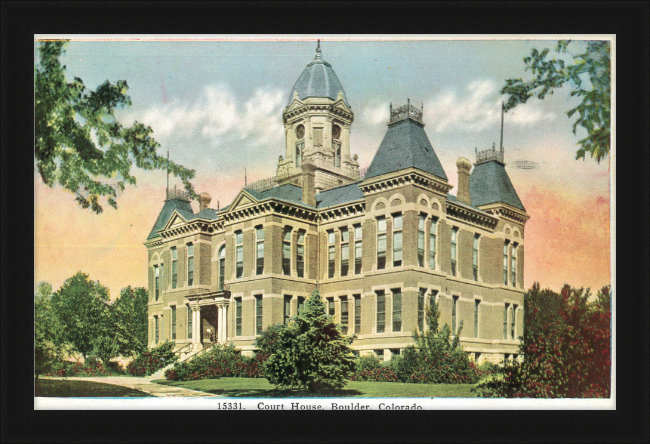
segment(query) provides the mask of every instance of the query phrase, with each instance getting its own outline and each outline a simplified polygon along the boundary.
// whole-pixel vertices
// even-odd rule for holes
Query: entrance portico
[[[206,342],[210,344],[214,343],[225,344],[228,336],[227,325],[228,308],[230,301],[223,291],[213,293],[190,294],[187,298],[190,302],[191,313],[192,317],[192,350],[197,351],[204,348]]]

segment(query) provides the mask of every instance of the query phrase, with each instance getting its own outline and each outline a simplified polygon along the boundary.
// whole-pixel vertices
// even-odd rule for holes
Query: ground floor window
[[[341,314],[342,334],[347,336],[348,332],[348,302],[347,297],[342,297],[341,300]]]
[[[355,333],[360,333],[361,321],[361,295],[354,295],[354,303],[355,329]]]
[[[242,298],[235,298],[235,324],[236,336],[241,336],[242,334]]]
[[[386,309],[385,305],[385,295],[383,291],[378,291],[377,294],[377,312],[376,310],[377,315],[376,328],[377,333],[383,333],[385,330],[385,313]]]

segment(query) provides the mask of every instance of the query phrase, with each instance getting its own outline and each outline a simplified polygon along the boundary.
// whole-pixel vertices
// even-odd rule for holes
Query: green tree
[[[330,388],[342,388],[354,370],[354,355],[349,346],[354,337],[343,337],[332,317],[327,314],[325,305],[318,290],[315,290],[305,302],[304,308],[299,316],[293,318],[287,325],[277,328],[277,338],[267,341],[268,349],[262,349],[261,352],[270,354],[264,368],[266,378],[273,384],[280,387],[294,387],[307,388],[311,393]]]
[[[577,113],[578,117],[573,124],[573,133],[576,134],[578,126],[585,129],[588,136],[578,141],[579,148],[576,154],[576,159],[584,159],[587,151],[598,163],[609,154],[610,148],[611,76],[610,41],[587,41],[585,52],[572,56],[573,62],[568,64],[561,58],[546,59],[550,51],[548,47],[540,52],[536,49],[532,50],[531,54],[523,59],[526,71],[530,70],[534,77],[526,82],[521,79],[507,79],[500,93],[510,95],[504,107],[505,112],[525,102],[533,96],[543,100],[547,94],[552,95],[554,90],[568,84],[572,87],[571,96],[583,99],[580,104],[565,113],[570,118]],[[562,40],[557,42],[555,53],[567,53],[572,40]]]
[[[39,374],[47,372],[51,368],[52,364],[65,358],[68,353],[69,346],[66,343],[62,334],[63,330],[51,306],[52,286],[48,282],[43,282],[39,284],[34,300],[35,306],[34,325],[35,323],[35,374],[37,379]]]
[[[196,172],[170,161],[156,152],[161,145],[150,136],[154,132],[150,127],[136,121],[131,127],[125,127],[117,121],[114,115],[116,108],[130,106],[132,101],[127,94],[128,86],[124,79],[113,83],[107,80],[94,90],[88,90],[81,79],[77,77],[70,83],[66,77],[65,66],[61,64],[60,59],[67,41],[40,41],[39,49],[40,63],[35,69],[35,147],[36,167],[44,183],[52,188],[58,184],[75,195],[77,201],[82,208],[90,208],[98,214],[104,211],[99,199],[105,199],[110,206],[117,208],[116,196],[129,184],[136,185],[136,179],[131,173],[132,164],[145,170],[163,169],[169,164],[169,172],[180,178],[192,197],[197,197],[190,182]]]
[[[141,287],[133,288],[129,286],[122,289],[119,298],[112,303],[112,315],[114,327],[115,337],[119,345],[119,353],[123,356],[136,356],[146,351],[148,343],[148,327],[147,323],[148,311],[148,297],[147,290]]]
[[[59,290],[53,294],[51,302],[55,313],[61,324],[65,338],[85,359],[92,351],[98,338],[107,334],[110,330],[110,314],[109,293],[108,289],[97,281],[91,281],[88,275],[80,271],[72,277],[66,280]]]

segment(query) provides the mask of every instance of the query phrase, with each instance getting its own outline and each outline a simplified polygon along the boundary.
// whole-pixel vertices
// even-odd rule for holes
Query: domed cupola
[[[344,102],[349,106],[342,86],[337,76],[329,63],[323,60],[320,48],[320,42],[318,42],[315,59],[308,64],[294,85],[289,96],[287,105],[291,104],[297,91],[299,101],[308,98],[329,98],[335,101],[338,97],[339,93],[342,93]]]

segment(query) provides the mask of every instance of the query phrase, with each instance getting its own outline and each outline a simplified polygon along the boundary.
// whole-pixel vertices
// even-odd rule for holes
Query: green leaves
[[[156,152],[161,146],[151,136],[153,131],[150,127],[136,121],[130,128],[122,126],[115,118],[114,113],[116,109],[129,106],[133,103],[127,94],[128,84],[124,79],[113,83],[107,80],[93,91],[88,90],[81,79],[75,76],[71,83],[66,80],[65,67],[60,64],[60,57],[67,41],[43,41],[39,46],[40,63],[36,69],[35,84],[35,147],[36,167],[45,184],[51,187],[58,185],[73,193],[78,204],[84,209],[89,208],[99,215],[103,210],[103,201],[117,209],[116,197],[125,189],[125,184],[136,185],[136,179],[131,173],[132,165],[145,170],[166,169],[167,159]],[[180,178],[192,197],[197,197],[190,182],[196,172],[170,161],[169,170],[172,175]]]
[[[579,105],[567,111],[569,119],[578,113],[577,120],[573,123],[572,130],[575,135],[579,127],[585,129],[588,135],[577,143],[579,147],[575,159],[585,158],[587,152],[598,162],[607,156],[610,150],[611,81],[610,45],[609,41],[589,41],[585,52],[573,57],[573,64],[567,64],[561,59],[546,60],[550,49],[544,49],[541,53],[534,47],[530,56],[524,58],[525,71],[530,71],[534,77],[527,82],[520,79],[507,79],[500,93],[510,95],[504,107],[506,112],[528,101],[532,96],[542,100],[556,89],[561,88],[568,83],[573,89],[570,96],[584,99]],[[562,40],[557,42],[555,52],[560,53],[567,53],[571,40]],[[587,88],[582,87],[586,79],[589,80]]]

